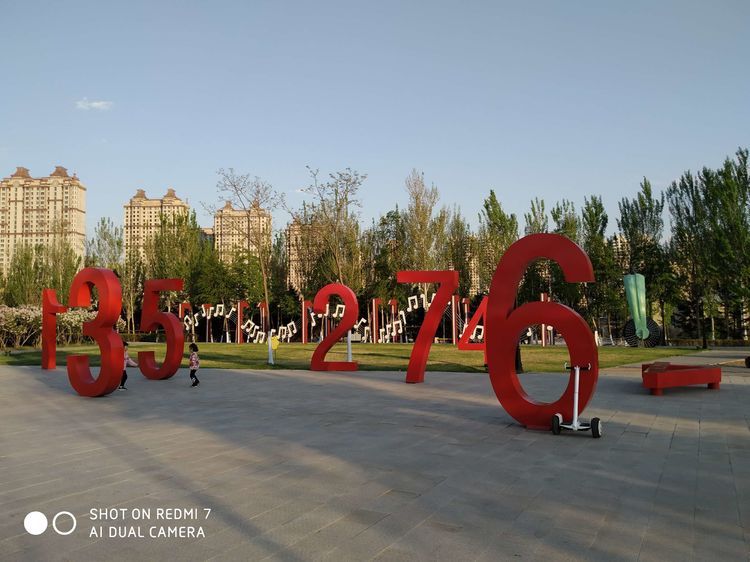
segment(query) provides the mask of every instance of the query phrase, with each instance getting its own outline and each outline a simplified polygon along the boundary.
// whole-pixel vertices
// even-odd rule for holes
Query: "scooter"
[[[573,370],[575,375],[574,382],[573,421],[569,423],[564,423],[562,414],[556,412],[552,418],[552,431],[554,435],[559,435],[562,429],[574,431],[587,431],[591,430],[593,439],[602,437],[602,424],[600,419],[596,417],[592,418],[590,423],[579,421],[578,414],[579,380],[581,371],[587,371],[591,369],[590,363],[585,367],[577,366],[569,366],[566,361],[563,367],[567,370]]]

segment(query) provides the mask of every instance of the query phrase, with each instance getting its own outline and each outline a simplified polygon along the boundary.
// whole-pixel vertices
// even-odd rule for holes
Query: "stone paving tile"
[[[0,366],[0,560],[403,560],[747,560],[750,554],[750,379],[740,368],[727,368],[720,392],[697,388],[674,389],[660,397],[652,397],[640,385],[640,370],[630,367],[611,369],[601,375],[596,396],[583,416],[604,419],[604,436],[600,441],[583,434],[553,435],[521,429],[499,406],[485,374],[428,373],[424,385],[403,385],[403,374],[206,371],[199,389],[189,389],[183,375],[158,383],[131,376],[129,390],[91,401],[74,395],[63,373]],[[101,507],[135,508],[192,507],[213,509],[208,520],[189,522],[205,529],[205,539],[90,538],[89,509]],[[21,521],[31,509],[51,515],[64,510],[77,516],[80,527],[69,537],[58,536],[51,530],[38,538],[25,533]],[[554,399],[566,381],[562,375],[522,375],[523,386],[537,399]],[[731,361],[746,351],[726,350],[675,362]]]

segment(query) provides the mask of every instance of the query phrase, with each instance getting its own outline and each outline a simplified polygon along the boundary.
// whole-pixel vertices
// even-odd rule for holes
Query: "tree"
[[[250,250],[257,260],[261,276],[263,288],[263,300],[266,306],[266,310],[270,311],[270,297],[269,280],[272,257],[272,234],[271,215],[279,206],[283,205],[283,196],[274,189],[271,184],[262,180],[258,177],[252,177],[248,174],[237,174],[233,168],[218,170],[219,179],[217,186],[218,192],[227,199],[230,204],[244,213],[248,220],[236,222],[237,234],[241,235],[246,242],[245,249]]]
[[[542,292],[549,293],[551,289],[550,265],[548,260],[538,260],[529,265],[526,271],[518,293],[518,301],[523,302],[530,302],[538,300]],[[544,200],[535,199],[530,202],[530,211],[524,215],[525,219],[525,226],[524,231],[526,235],[549,232],[549,221],[546,213]]]
[[[518,221],[515,214],[507,214],[503,209],[495,194],[494,190],[490,190],[489,196],[484,200],[482,209],[479,214],[478,251],[479,261],[479,279],[480,291],[488,290],[494,271],[502,256],[510,245],[518,239]]]
[[[314,202],[308,207],[303,208],[303,216],[296,212],[293,217],[304,224],[312,224],[310,232],[318,238],[318,244],[321,249],[318,265],[320,276],[327,282],[338,282],[347,285],[356,292],[361,288],[363,279],[359,249],[359,214],[357,210],[361,205],[357,194],[367,176],[349,168],[328,175],[329,180],[324,182],[319,179],[319,171],[308,168],[312,182],[303,191],[314,198]]]
[[[594,270],[595,282],[586,284],[583,290],[586,316],[594,330],[602,331],[599,322],[599,318],[606,317],[609,324],[612,311],[621,308],[622,300],[618,287],[622,286],[620,272],[616,263],[612,247],[608,242],[605,235],[608,222],[608,216],[604,208],[601,197],[595,195],[590,198],[585,198],[580,221],[580,241],[584,250],[590,258]]]
[[[469,295],[471,287],[472,256],[476,256],[477,245],[468,223],[463,217],[459,208],[455,206],[448,214],[446,230],[446,241],[444,245],[444,254],[443,262],[447,268],[454,269],[459,272],[459,286],[458,290],[460,295]]]
[[[661,246],[663,226],[663,212],[665,197],[662,192],[659,197],[654,197],[650,182],[645,177],[640,185],[641,190],[634,199],[623,198],[619,204],[620,216],[617,222],[618,226],[629,247],[628,270],[632,273],[641,273],[646,277],[648,309],[654,300],[660,302],[660,308],[664,309],[667,292],[666,281],[670,275],[666,249]]]
[[[748,150],[739,149],[736,153],[736,159],[726,158],[722,167],[715,171],[704,168],[700,175],[705,191],[705,203],[708,210],[708,218],[711,234],[712,259],[709,265],[716,290],[724,308],[724,328],[726,337],[745,337],[745,322],[744,311],[747,304],[750,288],[750,183],[748,179]]]
[[[407,268],[404,248],[406,247],[406,230],[405,217],[397,207],[384,215],[368,229],[363,233],[362,242],[363,263],[370,264],[366,272],[364,296],[368,299],[376,297],[383,299],[397,298],[400,296],[405,299],[407,295],[406,287],[396,281],[396,273]]]
[[[86,240],[86,266],[97,267],[101,267],[113,270],[117,270],[122,267],[124,243],[123,236],[123,227],[115,225],[111,219],[107,217],[102,217],[95,227],[94,236]]]
[[[39,304],[41,297],[41,284],[38,278],[35,263],[35,251],[30,245],[25,244],[17,246],[11,260],[5,281],[5,288],[4,297],[6,305],[13,307],[29,304]]]

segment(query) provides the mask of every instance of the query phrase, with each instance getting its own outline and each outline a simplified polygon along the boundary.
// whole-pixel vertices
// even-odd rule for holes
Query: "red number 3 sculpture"
[[[515,371],[515,351],[521,333],[529,326],[542,323],[554,326],[564,335],[572,365],[590,365],[591,369],[580,377],[579,410],[583,410],[593,395],[598,377],[598,354],[591,330],[583,318],[570,308],[559,303],[545,302],[531,302],[514,309],[514,304],[519,284],[528,265],[535,260],[545,257],[559,263],[567,282],[594,282],[593,268],[587,255],[578,245],[563,236],[551,234],[536,234],[520,239],[507,250],[497,267],[492,280],[488,300],[485,333],[489,374],[494,391],[503,408],[522,425],[535,429],[550,429],[552,416],[559,411],[566,420],[572,418],[574,384],[572,375],[564,394],[555,403],[539,403],[532,400],[525,392]]]
[[[101,365],[98,377],[93,378],[89,365],[89,357],[85,355],[72,355],[67,357],[67,368],[70,384],[79,395],[90,397],[102,396],[112,392],[118,387],[122,373],[124,362],[124,348],[122,340],[115,329],[121,311],[122,299],[121,285],[113,272],[107,269],[85,268],[75,276],[70,289],[69,307],[90,307],[92,289],[96,287],[99,299],[99,307],[97,315],[93,320],[83,324],[83,334],[94,339],[100,348],[101,356]]]

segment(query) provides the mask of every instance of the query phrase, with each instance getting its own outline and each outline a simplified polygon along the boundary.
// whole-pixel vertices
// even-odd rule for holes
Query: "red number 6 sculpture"
[[[494,392],[504,409],[521,424],[532,429],[550,429],[552,416],[559,411],[566,420],[572,418],[574,384],[572,374],[564,394],[555,403],[541,403],[533,401],[525,392],[515,371],[515,351],[521,333],[529,326],[542,323],[555,326],[564,335],[572,365],[591,365],[591,369],[580,378],[579,409],[583,410],[593,395],[598,377],[598,355],[592,332],[583,318],[570,308],[559,303],[545,302],[532,302],[513,309],[519,284],[528,265],[536,259],[547,258],[559,263],[567,282],[594,282],[593,268],[587,255],[578,245],[563,236],[552,234],[536,234],[522,238],[509,247],[496,268],[490,287],[485,324],[488,368]]]
[[[101,358],[101,365],[98,377],[94,378],[89,367],[89,357],[85,355],[71,355],[67,357],[67,368],[70,384],[79,395],[90,397],[99,397],[110,393],[118,387],[122,373],[124,361],[124,347],[122,341],[115,328],[120,315],[122,303],[122,294],[120,282],[111,270],[97,268],[85,268],[76,275],[70,287],[69,307],[87,307],[91,305],[91,292],[95,286],[98,292],[99,303],[97,316],[92,320],[83,324],[83,334],[94,339],[100,348]]]

